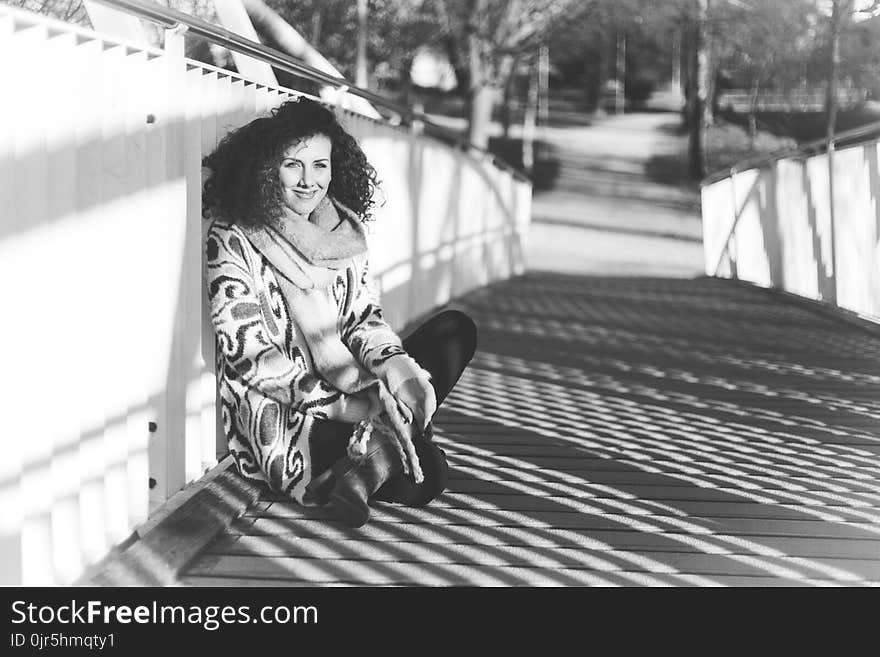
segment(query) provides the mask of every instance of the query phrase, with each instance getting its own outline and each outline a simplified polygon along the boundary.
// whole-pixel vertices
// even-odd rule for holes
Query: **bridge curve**
[[[532,273],[474,291],[454,304],[474,316],[481,330],[477,356],[437,417],[436,439],[449,456],[452,472],[449,490],[426,510],[379,504],[367,528],[348,530],[319,511],[305,511],[279,498],[262,497],[183,572],[182,583],[204,585],[356,584],[363,585],[873,585],[880,582],[880,338],[877,333],[834,319],[773,293],[718,279],[618,278]]]
[[[567,274],[522,270],[531,199],[530,184],[489,157],[425,137],[421,117],[408,112],[408,128],[351,115],[347,118],[392,187],[379,270],[389,316],[397,326],[446,303],[469,312],[481,328],[476,359],[436,418],[436,438],[450,456],[451,488],[427,510],[378,505],[372,523],[360,530],[346,529],[321,512],[263,495],[230,476],[216,429],[210,333],[203,333],[199,267],[200,157],[229,129],[278,104],[291,93],[183,59],[173,28],[163,52],[0,8],[0,53],[23,61],[7,82],[20,101],[5,107],[0,129],[0,206],[13,217],[0,231],[0,274],[13,281],[30,261],[42,259],[56,268],[34,284],[56,305],[36,304],[28,291],[14,291],[11,304],[29,318],[12,329],[12,370],[24,373],[21,390],[40,389],[43,381],[31,358],[56,339],[52,314],[100,315],[107,297],[126,299],[100,336],[85,322],[64,334],[79,349],[58,355],[57,370],[74,374],[52,415],[26,395],[15,396],[11,435],[27,435],[0,470],[0,492],[22,511],[0,528],[19,580],[29,584],[73,582],[85,566],[100,561],[81,583],[473,585],[875,585],[880,583],[880,344],[876,324],[734,280],[693,276],[700,236],[693,192],[646,187],[644,152],[619,157],[623,142],[612,134],[601,157],[571,159],[579,168],[566,197],[571,216],[538,215],[537,229],[566,230],[541,245],[548,263],[568,248]],[[807,282],[791,290],[827,300],[830,290],[857,290],[859,303],[842,307],[873,311],[876,281],[846,287],[876,263],[877,142],[803,165],[791,162],[709,183],[703,190],[703,242],[707,272],[773,285],[805,270]],[[585,256],[573,233],[643,239],[639,277],[622,277],[623,270],[577,273]],[[840,179],[850,166],[859,173],[853,195],[824,199],[838,218],[851,209],[861,222],[838,242],[855,255],[826,281],[835,246],[817,226],[837,225],[817,209],[823,169]],[[813,190],[801,216],[779,228],[781,188],[787,180]],[[95,360],[94,353],[126,353],[132,322],[146,299],[151,323],[137,328],[143,349],[128,359]],[[772,260],[793,252],[784,241],[793,234],[804,243],[801,217],[815,230],[805,266]],[[160,250],[170,264],[153,278],[130,276],[151,248]],[[50,123],[45,107],[59,96],[76,98],[67,121]],[[69,74],[50,89],[40,81],[61,57]],[[145,217],[159,217],[152,244],[137,230]],[[680,250],[656,272],[662,247],[672,241]],[[630,207],[631,226],[603,211]],[[658,206],[674,231],[657,224]],[[622,116],[660,129],[662,122]],[[94,287],[95,295],[64,294]],[[46,417],[38,432],[27,422]],[[589,197],[594,216],[582,216]]]

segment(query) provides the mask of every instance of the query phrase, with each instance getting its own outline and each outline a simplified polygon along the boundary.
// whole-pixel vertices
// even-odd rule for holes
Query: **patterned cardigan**
[[[311,504],[303,498],[307,484],[321,472],[313,472],[317,424],[330,420],[354,422],[364,418],[369,404],[362,395],[346,395],[333,387],[315,372],[308,349],[288,310],[271,264],[256,250],[237,226],[216,220],[209,227],[206,243],[206,279],[217,346],[217,369],[223,426],[240,475],[268,484],[271,489],[289,495],[302,504]],[[366,256],[354,260],[353,265],[338,275],[333,290],[339,312],[337,325],[342,340],[367,369],[372,371],[392,356],[404,353],[398,336],[385,321],[368,273]]]

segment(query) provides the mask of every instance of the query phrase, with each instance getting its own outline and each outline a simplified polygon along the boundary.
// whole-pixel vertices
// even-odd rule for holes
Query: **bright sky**
[[[864,9],[869,7],[873,4],[873,0],[855,0],[855,6],[856,10]],[[823,12],[830,14],[832,4],[831,0],[820,0],[819,5]],[[854,17],[854,21],[860,21],[872,17],[867,13],[856,13]]]
[[[874,0],[855,0],[854,6],[857,11],[854,16],[856,22],[872,18],[871,14],[865,12],[863,13],[858,11],[870,7],[874,2]],[[832,0],[818,0],[819,10],[826,14],[831,14]],[[724,0],[725,2],[745,9],[749,9],[749,4],[751,0]],[[874,12],[874,15],[880,15],[880,8]]]

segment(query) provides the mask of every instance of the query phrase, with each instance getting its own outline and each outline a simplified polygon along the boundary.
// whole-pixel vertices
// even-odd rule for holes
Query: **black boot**
[[[337,518],[351,527],[362,527],[370,518],[369,502],[371,497],[383,484],[403,470],[399,452],[389,437],[377,431],[372,434],[367,445],[367,454],[359,465],[346,456],[334,465],[335,482],[329,496],[330,507]]]
[[[421,464],[425,480],[420,484],[415,483],[410,475],[406,475],[402,471],[394,475],[376,492],[374,499],[378,501],[398,503],[412,507],[424,507],[437,497],[446,489],[448,478],[448,466],[444,452],[430,440],[433,436],[431,424],[424,435],[413,442]]]

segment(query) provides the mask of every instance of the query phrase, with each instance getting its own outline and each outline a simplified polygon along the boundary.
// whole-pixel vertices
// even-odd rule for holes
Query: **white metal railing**
[[[164,51],[141,47],[0,4],[0,59],[16,65],[0,67],[0,217],[0,278],[6,282],[1,339],[6,351],[3,399],[4,422],[0,466],[0,582],[50,585],[70,582],[147,519],[151,511],[216,463],[226,444],[216,420],[213,333],[206,314],[202,276],[201,160],[227,132],[270,110],[297,92],[255,83],[229,72],[184,59],[180,30],[169,30]],[[418,134],[418,120],[408,129],[345,112],[340,112],[380,175],[385,199],[368,240],[388,320],[397,327],[468,289],[523,271],[523,240],[530,220],[530,183],[486,158]]]
[[[834,140],[814,142],[799,149],[739,163],[734,169],[707,178],[702,187],[703,233],[706,273],[714,276],[736,278],[831,304],[873,320],[880,320],[880,123],[839,134]]]
[[[773,112],[804,111],[824,111],[826,100],[824,89],[809,90],[803,89],[796,89],[785,92],[767,91],[757,93],[755,100],[755,107],[756,111]],[[752,109],[752,93],[747,89],[730,89],[719,93],[718,107],[723,110],[746,113]],[[860,88],[837,88],[837,98],[839,106],[843,108],[852,107],[866,100],[867,92]]]
[[[94,3],[100,4],[155,23],[173,32],[184,31],[230,50],[235,53],[245,55],[302,78],[337,89],[341,95],[348,94],[363,99],[384,110],[389,120],[395,124],[403,123],[407,125],[417,124],[418,129],[447,143],[489,159],[497,166],[524,180],[527,176],[490,151],[471,144],[465,137],[434,122],[423,111],[399,104],[369,90],[355,85],[347,79],[334,76],[308,65],[280,51],[198,18],[170,8],[159,5],[149,0],[89,0]]]

